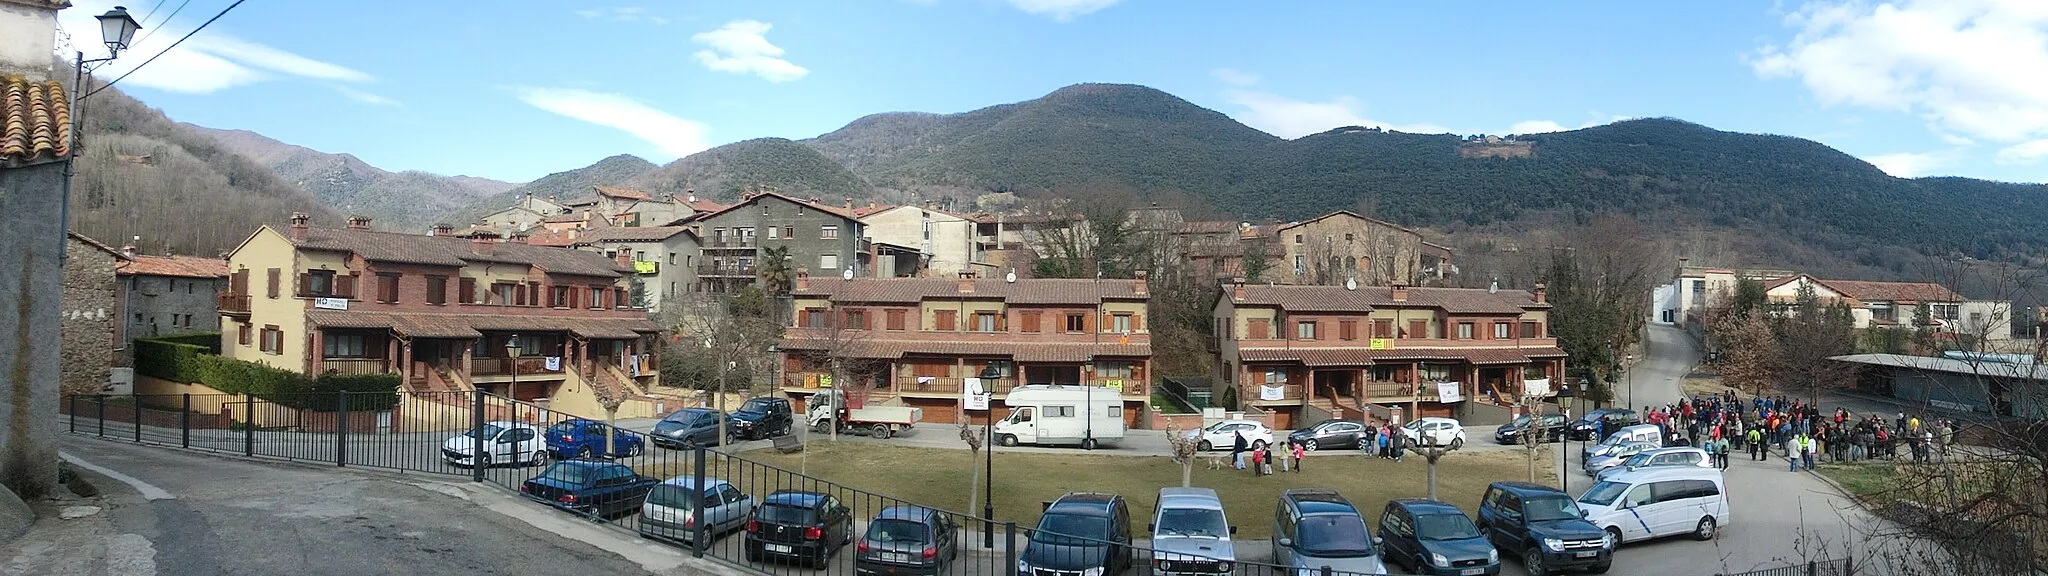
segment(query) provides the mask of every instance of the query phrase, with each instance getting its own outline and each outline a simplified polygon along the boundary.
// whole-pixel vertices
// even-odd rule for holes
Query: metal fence
[[[1720,574],[1716,576],[1851,576],[1855,574],[1851,561],[1847,559],[1826,561],[1809,561],[1805,563],[1781,567],[1764,569],[1734,574]]]

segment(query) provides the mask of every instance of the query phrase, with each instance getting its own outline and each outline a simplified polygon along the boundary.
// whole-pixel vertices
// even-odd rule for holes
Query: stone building
[[[124,246],[120,252],[125,258],[116,266],[120,284],[121,330],[117,340],[123,347],[137,338],[220,331],[216,295],[226,287],[227,267],[222,259],[185,256],[155,256],[136,254],[133,246]],[[132,351],[124,351],[124,360],[132,359]]]
[[[60,314],[62,319],[61,394],[65,396],[101,394],[109,381],[109,369],[116,364],[116,350],[125,347],[115,330],[121,313],[116,267],[125,262],[125,256],[99,242],[74,232],[69,234],[63,273],[63,288]]]

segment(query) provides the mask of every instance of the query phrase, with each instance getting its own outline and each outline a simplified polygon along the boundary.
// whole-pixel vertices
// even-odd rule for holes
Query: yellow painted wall
[[[1236,339],[1247,339],[1250,334],[1249,327],[1252,319],[1268,319],[1270,327],[1268,337],[1280,335],[1281,330],[1277,323],[1271,322],[1277,318],[1277,310],[1265,308],[1236,308],[1233,331]]]
[[[480,263],[463,267],[460,272],[460,278],[473,278],[477,292],[475,296],[478,303],[507,304],[492,300],[491,287],[498,282],[510,282],[525,285],[528,281],[528,267],[523,265],[496,263],[486,265]],[[450,286],[450,290],[459,290],[459,281]]]
[[[265,225],[229,256],[228,267],[230,274],[243,269],[248,269],[251,310],[249,321],[251,337],[247,346],[240,345],[237,335],[237,322],[223,316],[223,356],[260,363],[284,369],[303,372],[306,367],[306,300],[291,296],[296,292],[297,271],[302,269],[296,250],[282,233]],[[261,330],[266,325],[276,325],[283,333],[281,355],[261,352]],[[280,284],[277,298],[268,298],[268,268],[280,268]],[[328,262],[332,265],[341,263],[338,255]],[[308,261],[321,262],[316,258]]]

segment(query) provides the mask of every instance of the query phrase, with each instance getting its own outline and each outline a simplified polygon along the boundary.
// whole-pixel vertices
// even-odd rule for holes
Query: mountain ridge
[[[350,213],[368,216],[390,230],[418,230],[429,226],[438,215],[464,207],[478,199],[514,188],[516,184],[469,176],[443,176],[422,171],[387,171],[370,164],[349,153],[330,153],[279,141],[252,131],[211,128],[182,122],[187,128],[214,139],[230,150],[267,167],[284,179],[306,190],[327,205]]]

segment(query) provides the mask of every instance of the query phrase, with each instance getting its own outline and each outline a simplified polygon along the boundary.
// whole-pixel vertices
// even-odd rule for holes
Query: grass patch
[[[1262,539],[1270,534],[1274,506],[1281,491],[1295,487],[1325,487],[1339,490],[1373,522],[1389,499],[1426,497],[1426,461],[1413,455],[1401,463],[1348,454],[1311,457],[1305,470],[1260,477],[1235,469],[1209,470],[1199,461],[1192,476],[1192,485],[1217,489],[1240,539]],[[805,454],[779,454],[768,451],[747,452],[743,458],[791,471],[804,470],[810,475],[839,485],[953,511],[967,512],[972,468],[984,465],[968,451],[815,441],[808,443]],[[1035,525],[1042,503],[1071,491],[1114,492],[1127,497],[1136,526],[1141,530],[1149,518],[1158,488],[1180,485],[1181,468],[1168,458],[1075,454],[1004,453],[999,448],[995,456],[995,502],[998,520],[1014,520],[1021,526]],[[1458,452],[1439,461],[1438,488],[1440,498],[1471,512],[1490,481],[1528,480],[1528,466],[1523,451]],[[1546,450],[1538,455],[1538,482],[1555,484],[1557,473]],[[668,476],[682,473],[684,466],[642,470],[643,474]],[[858,509],[863,499],[847,497]],[[873,510],[856,510],[857,515],[873,514]]]
[[[1832,480],[1857,499],[1867,501],[1875,499],[1897,488],[1896,479],[1896,469],[1893,465],[1874,463],[1858,463],[1856,464],[1833,464],[1821,466],[1817,469],[1818,473]]]
[[[1150,405],[1159,412],[1163,414],[1189,414],[1196,413],[1189,406],[1185,405],[1162,390],[1155,388],[1151,395]]]

